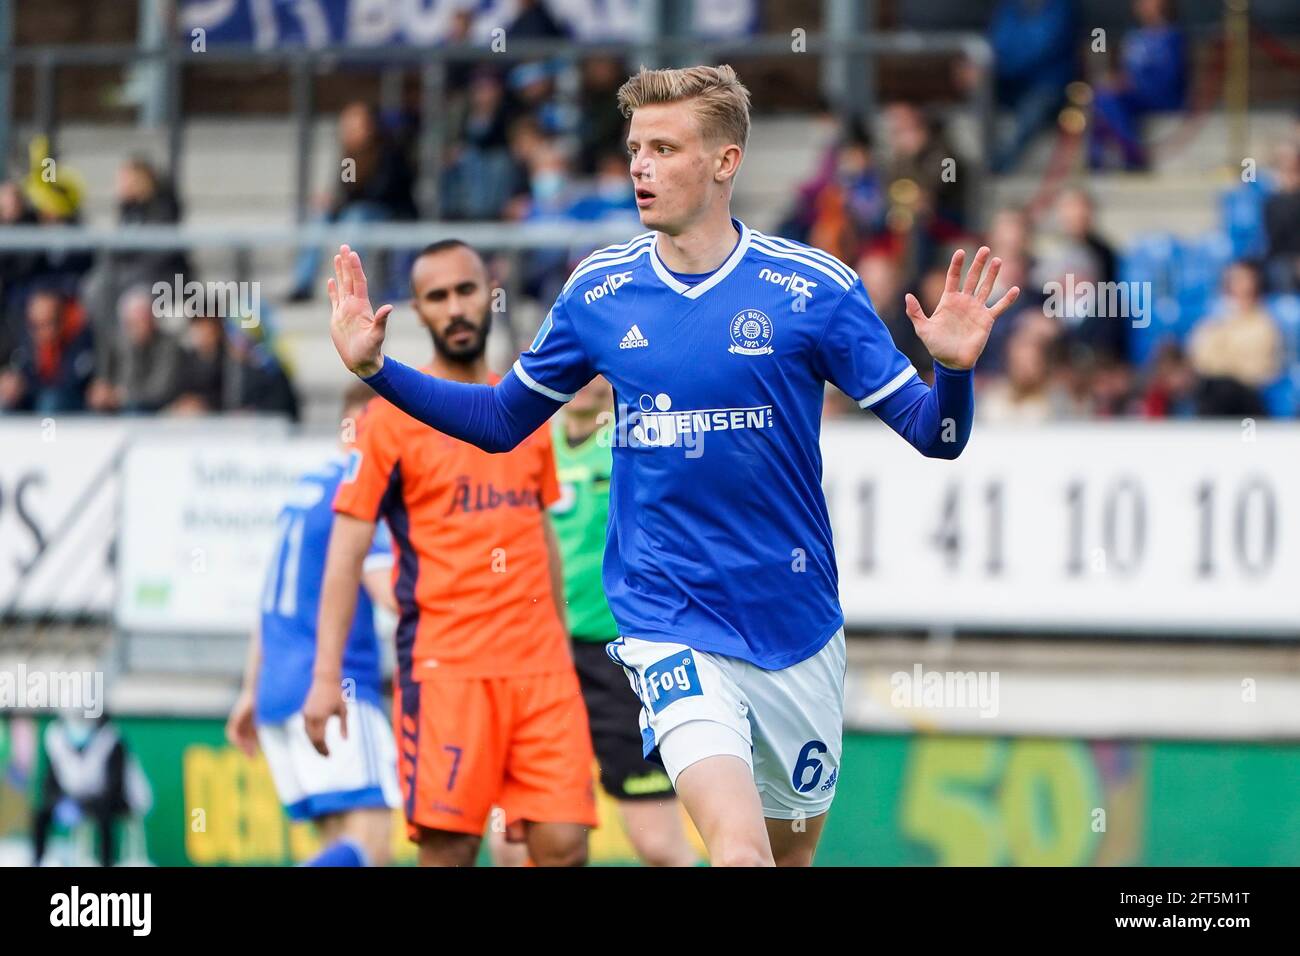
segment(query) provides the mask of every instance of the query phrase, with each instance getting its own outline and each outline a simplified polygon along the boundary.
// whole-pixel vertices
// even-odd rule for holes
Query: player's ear
[[[739,146],[735,144],[729,144],[722,147],[718,155],[715,165],[715,180],[724,183],[733,178],[738,170],[743,153]]]

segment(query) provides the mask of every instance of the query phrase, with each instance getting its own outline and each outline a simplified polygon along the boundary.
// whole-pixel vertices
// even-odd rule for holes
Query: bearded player
[[[972,371],[996,320],[1019,296],[1014,286],[988,307],[1001,261],[980,248],[963,283],[964,251],[953,254],[942,296],[929,317],[910,293],[905,310],[934,361],[935,385],[929,388],[892,341],[856,273],[823,251],[751,230],[729,211],[749,132],[749,95],[730,66],[640,71],[619,89],[618,106],[630,120],[627,145],[639,214],[650,232],[592,254],[573,271],[531,346],[493,387],[435,381],[382,354],[389,305],[373,311],[359,257],[343,247],[339,282],[330,284],[333,340],[346,366],[410,416],[490,451],[505,452],[534,431],[598,373],[613,384],[618,409],[604,578],[606,596],[622,636],[608,646],[640,697],[643,747],[661,760],[715,865],[810,865],[840,773],[845,645],[831,530],[823,493],[819,431],[824,385],[829,381],[875,414],[928,458],[954,459],[970,437],[974,406]]]
[[[339,661],[364,548],[380,516],[391,529],[396,560],[395,593],[400,610],[394,685],[394,715],[400,780],[408,826],[422,865],[461,866],[474,863],[493,806],[502,808],[507,835],[526,843],[530,859],[538,865],[580,865],[586,861],[587,829],[596,822],[587,716],[563,626],[559,550],[545,510],[559,498],[550,430],[537,427],[507,454],[491,455],[446,433],[434,432],[385,402],[372,402],[360,422],[351,465],[334,499],[335,520],[326,565],[315,674],[304,708],[306,731],[322,752],[330,717],[347,718],[339,703]],[[492,386],[484,351],[491,321],[491,287],[482,257],[464,242],[445,240],[424,248],[411,267],[412,307],[434,341],[433,359],[419,377]]]

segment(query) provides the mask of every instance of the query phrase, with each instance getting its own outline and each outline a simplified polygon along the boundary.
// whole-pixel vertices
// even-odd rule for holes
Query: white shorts
[[[258,737],[280,799],[290,819],[308,820],[360,808],[401,807],[394,739],[388,720],[378,706],[366,701],[348,701],[348,738],[342,738],[338,719],[331,719],[325,728],[329,757],[319,754],[309,740],[301,711],[281,723],[258,725]]]
[[[846,663],[844,631],[840,629],[816,655],[781,670],[765,670],[738,658],[693,650],[685,645],[621,637],[607,645],[609,656],[623,666],[642,704],[640,719],[643,747],[647,756],[656,748],[673,784],[683,769],[706,757],[729,753],[747,761],[752,771],[766,817],[790,820],[824,814],[833,800],[842,751],[844,682]]]

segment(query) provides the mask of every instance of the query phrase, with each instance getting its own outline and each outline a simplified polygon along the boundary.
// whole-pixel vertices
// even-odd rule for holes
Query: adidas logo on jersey
[[[609,273],[602,282],[587,291],[584,296],[584,301],[589,304],[603,297],[607,294],[613,295],[619,287],[631,281],[633,272]]]
[[[619,345],[620,349],[627,349],[647,347],[649,344],[648,340],[642,333],[638,326],[635,323],[628,331],[622,339]]]
[[[813,297],[812,289],[816,288],[818,283],[812,282],[794,273],[783,275],[769,268],[764,268],[760,272],[758,277],[785,288],[793,294],[802,295],[810,299]]]

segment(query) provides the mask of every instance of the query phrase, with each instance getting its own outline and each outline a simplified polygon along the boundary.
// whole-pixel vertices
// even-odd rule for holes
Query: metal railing
[[[563,249],[605,245],[625,240],[645,229],[632,222],[596,223],[541,223],[427,222],[333,224],[319,223],[244,226],[140,225],[102,227],[38,226],[0,227],[0,249],[22,251],[90,249],[120,251],[162,250],[201,247],[240,249],[281,248],[316,245],[327,246],[346,242],[387,249],[417,248],[440,239],[455,238],[490,251],[522,251],[532,249]]]
[[[13,125],[11,93],[14,69],[21,67],[34,70],[34,126],[55,141],[58,133],[57,70],[77,66],[128,66],[161,62],[164,66],[167,170],[175,182],[183,159],[184,116],[181,83],[186,68],[234,65],[287,70],[291,78],[291,114],[295,129],[295,206],[299,221],[307,220],[313,124],[316,114],[314,78],[317,73],[345,66],[371,67],[388,76],[408,70],[419,71],[421,124],[418,148],[418,201],[425,217],[438,217],[437,172],[447,135],[444,123],[448,66],[469,63],[510,63],[547,59],[574,65],[589,57],[608,56],[664,65],[750,59],[774,55],[822,57],[857,67],[836,75],[863,78],[862,89],[826,90],[827,98],[841,115],[868,115],[876,108],[875,60],[882,55],[965,55],[981,67],[991,64],[992,50],[985,38],[976,33],[884,32],[846,36],[812,34],[800,38],[796,54],[791,36],[776,33],[721,41],[663,35],[644,42],[575,43],[565,40],[512,40],[500,53],[481,45],[459,43],[430,48],[403,46],[258,49],[253,47],[218,45],[197,53],[179,41],[149,48],[132,45],[36,46],[0,49],[0,157],[8,157]],[[991,70],[981,69],[971,103],[977,114],[983,156],[989,155],[993,134],[994,107]]]

